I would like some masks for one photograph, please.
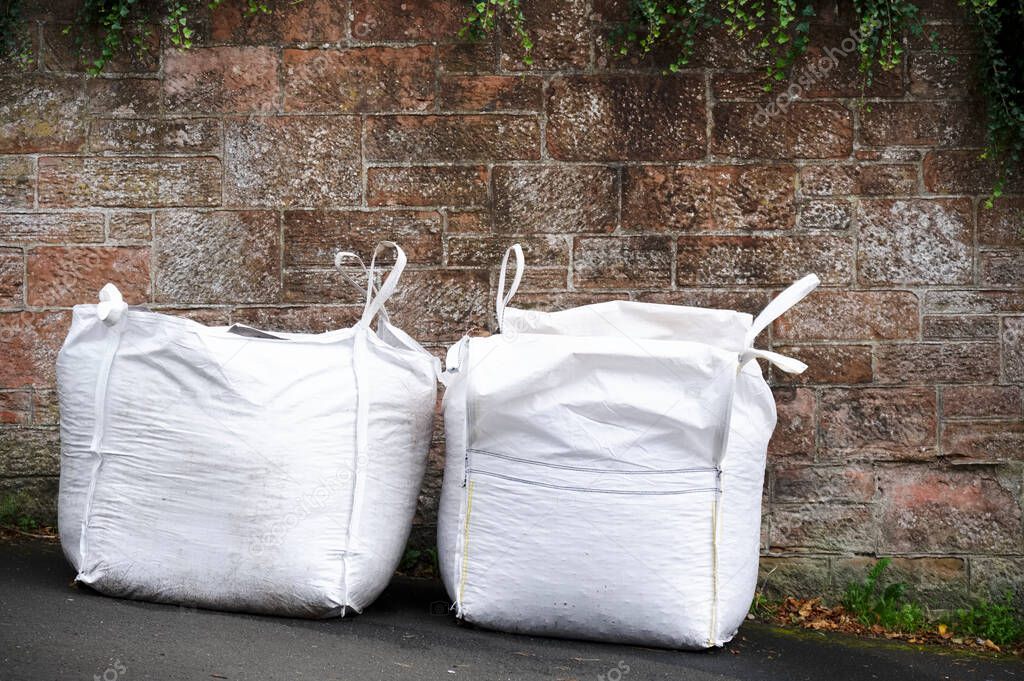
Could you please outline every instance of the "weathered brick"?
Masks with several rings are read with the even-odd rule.
[[[926,291],[923,297],[923,309],[926,313],[959,314],[983,314],[1005,312],[1015,313],[1024,311],[1024,292],[1009,291],[941,290]]]
[[[965,559],[958,557],[891,557],[889,566],[885,572],[880,585],[883,589],[890,584],[897,582],[905,583],[910,598],[919,603],[930,604],[943,608],[966,605],[969,599],[967,588],[967,568]],[[833,565],[833,583],[838,586],[863,581],[869,569],[875,565],[877,559],[869,556],[855,556],[835,559]]]
[[[991,552],[1007,553],[1020,551],[1022,533],[1019,482],[995,469],[974,467],[970,469],[938,470],[905,466],[885,470],[880,480],[880,497],[883,503],[880,518],[882,550],[900,552]]]
[[[794,549],[833,552],[841,551],[874,552],[876,531],[873,507],[867,504],[828,504],[772,505],[770,542],[773,549]]]
[[[538,120],[532,115],[462,115],[448,116],[426,115],[388,115],[371,117],[366,121],[365,139],[365,155],[369,160],[436,161],[475,161],[527,159],[538,159],[540,154],[540,133]]]
[[[909,164],[864,164],[860,165],[836,164],[834,165],[810,165],[802,167],[799,174],[801,195],[807,196],[870,195],[911,194],[916,193],[917,167]]]
[[[901,458],[915,458],[930,457],[934,452],[937,442],[937,402],[934,388],[828,388],[822,392],[820,418],[821,440],[829,458],[842,458],[862,454]]]
[[[974,556],[969,559],[970,565],[970,579],[971,585],[970,596],[991,600],[1003,599],[1007,593],[1013,594],[1013,603],[1018,608],[1024,606],[1022,599],[1024,595],[1021,591],[1021,577],[1024,573],[1024,557],[1010,556]]]
[[[332,268],[335,254],[340,250],[356,251],[365,259],[367,264],[376,245],[383,240],[397,241],[406,252],[412,264],[440,264],[442,260],[441,219],[438,213],[431,211],[381,211],[339,210],[335,211],[289,211],[284,214],[284,267],[307,267]]]
[[[1024,419],[1011,422],[1004,421],[990,422],[949,422],[944,425],[942,436],[942,451],[945,456],[968,459],[975,461],[1018,461],[1024,459]]]
[[[355,204],[359,199],[361,188],[359,165],[359,120],[353,116],[283,116],[235,118],[229,119],[225,127],[225,204],[232,206],[318,206]]]
[[[438,45],[438,52],[439,70],[443,73],[459,73],[484,75],[495,71],[497,58],[496,42],[492,37],[470,42]]]
[[[634,160],[669,161],[703,158],[706,152],[706,120],[703,79],[692,76],[615,75],[611,76],[575,76],[554,78],[548,89],[547,146],[552,157],[563,160]]]
[[[129,303],[140,303],[149,299],[150,288],[149,249],[130,247],[69,247],[47,246],[31,249],[27,255],[28,304],[34,306],[71,306],[77,304],[95,302],[99,290],[108,282],[115,283]]]
[[[618,210],[618,180],[614,169],[600,166],[497,166],[493,170],[494,198],[494,226],[497,231],[508,233],[554,232],[561,233],[609,232],[614,229]]]
[[[671,241],[670,237],[645,236],[624,237],[576,237],[573,252],[573,281],[578,288],[616,288],[645,289],[666,287],[671,284]]]
[[[801,597],[809,597],[827,594],[830,588],[829,575],[829,563],[827,557],[775,556],[765,556],[760,557],[758,582],[759,588],[767,598],[782,599],[792,596]]]
[[[60,451],[58,430],[52,429],[28,429],[22,428],[14,429],[0,429],[0,469],[5,477],[37,476],[56,475],[59,471]]]
[[[798,208],[797,219],[797,226],[804,230],[846,230],[850,225],[853,209],[849,201],[843,200],[813,200],[800,203]]]
[[[212,119],[172,119],[168,120],[142,119],[95,119],[90,122],[89,146],[92,151],[105,151],[135,153],[194,152],[217,152],[220,147],[221,127],[220,122]]]
[[[213,112],[232,113],[270,111],[275,109],[280,92],[277,77],[277,53],[269,47],[198,47],[186,50],[165,50],[163,92],[168,110],[176,112],[205,113]]]
[[[503,255],[509,244],[509,238],[504,236],[467,236],[463,237],[449,237],[448,242],[448,265],[498,269]],[[529,265],[524,281],[532,278],[536,267],[553,266],[561,267],[562,284],[564,288],[565,274],[571,248],[570,237],[555,235],[542,235],[532,237],[515,239],[523,248],[525,257]]]
[[[514,301],[514,306],[523,309],[546,311],[556,311],[574,307],[615,300],[625,299],[624,293],[603,293],[571,291],[558,291],[556,292],[528,292],[516,294]]]
[[[1024,247],[1024,197],[1007,197],[996,199],[991,209],[981,208],[978,212],[978,232],[977,236],[979,245],[1003,247]]]
[[[431,106],[434,100],[434,77],[433,48],[429,46],[377,47],[346,49],[290,50],[283,51],[285,73],[284,110],[307,112],[337,112],[422,111]]]
[[[493,305],[487,272],[464,270],[420,270],[407,272],[403,277],[403,284],[389,302],[388,308],[391,319],[402,328],[418,330],[417,341],[430,344],[452,342],[465,333],[478,333],[486,327],[487,316]]]
[[[282,274],[283,290],[283,300],[288,303],[319,303],[361,306],[365,304],[365,276],[359,270],[352,270],[350,276],[355,277],[355,282],[361,282],[359,290],[335,268],[319,268],[285,269]]]
[[[0,307],[10,308],[23,306],[25,276],[24,272],[23,255],[21,248],[0,248]]]
[[[928,191],[939,194],[990,194],[998,179],[998,167],[994,162],[981,158],[981,149],[931,151],[925,156],[923,168],[924,184]],[[1021,174],[1011,173],[1004,188],[1005,192],[1016,192],[1024,188]]]
[[[83,26],[81,21],[48,21],[43,24],[41,51],[41,64],[46,71],[84,73],[100,55],[99,46],[103,44],[103,37],[101,30],[88,26]],[[103,73],[154,73],[159,70],[160,52],[160,25],[149,23],[142,29],[133,24],[125,26],[125,42],[138,39],[142,43],[141,48],[133,44],[125,49],[117,50],[103,67]]]
[[[11,157],[0,157],[0,208],[8,209],[29,208],[33,207],[36,183],[36,177],[32,159],[28,157],[9,156]]]
[[[79,212],[62,212],[58,213],[0,213],[0,243],[27,243],[100,242],[104,240],[104,218],[101,213]]]
[[[31,421],[33,407],[31,391],[26,390],[19,391],[0,391],[0,424],[17,424],[22,425],[27,424]]]
[[[853,244],[848,238],[828,236],[681,236],[678,241],[677,280],[681,284],[701,285],[744,284],[774,285],[791,283],[811,272],[816,273],[824,283],[847,283],[852,276]]]
[[[1024,383],[1024,317],[1007,317],[1002,320],[1002,330],[1001,334],[1002,346],[1002,353],[1004,365],[1004,379],[1011,382]]]
[[[978,56],[973,53],[950,54],[937,50],[911,51],[908,66],[909,88],[911,94],[917,97],[940,97],[952,99],[965,98],[976,98],[979,93],[979,83],[976,76],[980,69]]]
[[[998,337],[999,329],[999,318],[994,316],[960,315],[953,316],[927,315],[923,317],[922,328],[922,337],[926,340],[991,340]]]
[[[934,343],[882,344],[876,350],[875,381],[884,384],[955,383],[971,383],[995,381],[999,375],[998,346],[994,343],[961,343],[946,342]]]
[[[422,0],[410,3],[406,0],[352,0],[352,37],[358,41],[451,41],[456,37],[467,10],[466,6],[456,0]]]
[[[297,333],[321,333],[332,330],[349,327],[359,320],[362,312],[362,305],[334,306],[307,306],[297,307],[238,307],[232,313],[230,322],[243,324],[264,330]]]
[[[134,117],[158,114],[160,110],[161,90],[161,81],[154,78],[119,78],[115,79],[96,78],[87,80],[86,87],[88,113],[122,117]]]
[[[330,0],[307,0],[297,3],[292,0],[263,0],[263,4],[270,9],[269,13],[258,12],[253,16],[244,11],[245,4],[231,2],[223,3],[212,15],[211,35],[214,41],[222,43],[233,43],[249,45],[260,44],[320,43],[341,41],[346,37],[348,20],[345,4]]]
[[[641,291],[636,293],[635,299],[641,302],[647,302],[731,310],[756,315],[767,305],[771,297],[769,291],[748,288],[736,289],[681,288],[673,291]]]
[[[525,10],[525,28],[529,33],[534,46],[529,53],[533,63],[527,65],[524,60],[526,52],[513,31],[507,30],[501,43],[500,67],[507,70],[525,70],[534,69],[547,70],[585,68],[590,62],[591,27],[589,0],[533,0]]]
[[[714,109],[714,130],[711,146],[713,153],[743,158],[791,159],[796,158],[835,158],[848,156],[852,150],[853,128],[851,113],[845,106],[836,103],[796,102],[785,111],[773,116],[760,106],[752,103],[718,103]]]
[[[39,203],[41,207],[108,206],[123,207],[215,206],[220,202],[221,186],[221,165],[218,159],[209,157],[174,158],[170,157],[136,158],[96,157],[91,158],[47,157],[39,158]]]
[[[485,233],[490,232],[492,227],[491,214],[489,211],[481,210],[468,210],[464,211],[460,210],[455,211],[449,210],[446,216],[447,233],[451,234],[460,233]]]
[[[20,74],[0,77],[0,153],[63,152],[76,152],[84,146],[86,132],[84,84],[83,79],[31,74]]]
[[[860,465],[822,466],[789,465],[773,468],[772,475],[773,501],[782,502],[869,502],[873,500],[876,492],[876,483],[873,469],[869,466]]]
[[[0,388],[51,387],[55,382],[55,358],[70,324],[70,313],[66,311],[49,312],[12,312],[0,313],[0,342],[4,349],[4,361],[0,363]]]
[[[870,200],[861,202],[858,218],[859,232],[857,259],[859,282],[866,284],[953,284],[970,282],[972,275],[972,247],[973,235],[971,206],[968,200]]]
[[[523,76],[487,76],[468,75],[464,76],[443,76],[440,81],[439,105],[442,110],[459,111],[539,111],[542,106],[542,81],[536,78]]]
[[[851,384],[870,383],[873,377],[871,347],[866,345],[777,345],[773,348],[776,352],[799,359],[809,366],[805,373],[792,375],[781,372],[776,373],[776,381],[780,383],[819,384]]]
[[[918,333],[918,303],[916,294],[900,291],[869,291],[819,290],[812,293],[799,304],[789,310],[774,323],[774,336],[778,339],[809,340],[863,340],[916,338]]]
[[[998,286],[1019,287],[1024,278],[1024,251],[1011,253],[987,252],[980,254],[980,274],[979,279],[981,284],[987,286]]]
[[[36,388],[34,392],[32,422],[34,425],[53,426],[59,425],[60,420],[59,405],[59,400],[57,390],[53,389],[44,389]]]
[[[648,165],[623,169],[623,228],[641,230],[720,230],[785,229],[793,226],[795,168],[785,165],[755,166],[664,167]]]
[[[861,138],[864,145],[877,146],[895,145],[908,146],[945,147],[970,146],[981,143],[984,139],[984,117],[972,102],[876,102],[861,112]]]
[[[768,447],[768,455],[770,459],[782,458],[791,459],[813,459],[815,450],[816,414],[817,409],[814,391],[807,388],[775,388],[773,391],[777,406],[778,419]]]
[[[149,241],[152,236],[152,214],[145,212],[121,212],[112,213],[109,220],[108,233],[108,238],[113,241]]]
[[[381,206],[392,205],[423,206],[441,205],[446,206],[465,206],[487,204],[488,173],[485,166],[421,166],[417,167],[372,167],[367,170],[367,201],[369,205]]]
[[[276,302],[280,293],[280,229],[277,214],[270,211],[169,211],[156,214],[152,259],[155,289],[154,300],[160,302],[191,303],[231,303]]]
[[[875,68],[870,84],[865,82],[865,75],[861,69],[861,58],[858,49],[859,42],[853,34],[851,24],[829,24],[816,17],[809,30],[810,43],[793,65],[790,80],[775,84],[776,91],[797,94],[803,99],[824,98],[888,97],[903,95],[902,64],[891,70]]]

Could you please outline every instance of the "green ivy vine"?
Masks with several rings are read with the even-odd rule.
[[[665,60],[665,71],[674,72],[686,67],[709,30],[722,31],[734,41],[761,52],[765,58],[768,91],[787,79],[799,57],[807,51],[815,10],[811,0],[620,0],[628,5],[628,20],[619,23],[610,37],[619,56],[656,54]],[[1024,0],[958,0],[973,19],[980,49],[981,83],[987,106],[987,141],[983,157],[995,163],[997,177],[988,203],[1002,194],[1008,177],[1020,170],[1024,147]],[[195,33],[192,21],[202,4],[215,11],[227,1],[240,3],[246,16],[272,13],[265,0],[81,0],[77,20],[66,30],[74,35],[88,73],[98,75],[118,53],[143,53],[150,47],[153,27],[160,24],[169,43],[180,48],[192,48]],[[903,64],[907,37],[921,36],[926,30],[925,19],[913,0],[844,0],[851,3],[856,17],[855,42],[865,88],[878,71],[892,71]],[[511,34],[522,48],[523,62],[533,64],[533,44],[521,0],[470,0],[459,36],[476,40],[500,29]],[[32,35],[22,15],[23,3],[37,0],[0,0],[0,50],[4,59],[28,65],[34,58]]]

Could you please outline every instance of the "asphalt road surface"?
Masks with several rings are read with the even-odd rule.
[[[59,681],[99,679],[103,681],[248,680],[449,680],[560,679],[566,681],[732,680],[899,681],[959,679],[1024,680],[1024,663],[1013,659],[980,658],[839,636],[790,631],[753,623],[744,626],[734,642],[723,649],[694,653],[503,634],[460,625],[447,611],[445,593],[437,582],[397,578],[383,596],[361,616],[340,620],[315,621],[234,614],[114,599],[71,584],[74,575],[56,545],[39,542],[0,543],[0,681]]]

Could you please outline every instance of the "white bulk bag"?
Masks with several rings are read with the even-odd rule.
[[[126,306],[112,284],[104,287],[99,304],[75,306],[72,325],[57,361],[62,446],[59,512],[60,541],[81,582],[109,595],[230,610],[310,617],[341,616],[369,605],[387,584],[403,553],[424,472],[436,396],[436,359],[386,319],[382,305],[394,291],[407,258],[396,244],[383,242],[397,251],[396,264],[377,293],[369,267],[365,309],[354,327],[318,334],[264,332],[246,327],[214,327]],[[339,267],[351,254],[338,254]],[[381,313],[376,333],[370,324]]]
[[[756,334],[819,284],[811,274],[777,297],[756,319],[739,312],[617,301],[546,313],[506,308],[522,276],[522,251],[516,246],[517,271],[508,295],[504,293],[508,251],[502,265],[497,304],[500,335],[463,339],[448,352],[444,408],[447,456],[439,517],[438,549],[442,576],[459,617],[483,626],[514,632],[695,649],[721,645],[730,640],[747,613],[756,585],[766,447],[776,422],[775,402],[754,358],[762,356],[786,371],[799,372],[806,368],[800,361],[751,347]]]

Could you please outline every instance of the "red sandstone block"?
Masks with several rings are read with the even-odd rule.
[[[908,68],[909,84],[910,93],[916,97],[929,98],[961,99],[976,98],[980,92],[978,74],[980,67],[978,55],[972,52],[966,52],[954,54],[936,50],[924,50],[910,52]]]
[[[0,243],[23,243],[102,242],[104,238],[104,217],[101,213],[81,212],[62,212],[58,213],[0,213]]]
[[[152,236],[152,225],[153,217],[151,213],[145,212],[121,212],[111,213],[108,228],[108,238],[112,241],[149,241]]]
[[[513,241],[522,244],[526,259],[529,264],[523,283],[532,283],[534,288],[539,288],[536,281],[528,282],[528,280],[537,280],[535,267],[553,266],[562,268],[552,276],[561,276],[561,288],[565,287],[565,275],[571,249],[571,237],[557,235],[541,235],[526,237],[490,236],[453,236],[448,239],[448,264],[454,266],[464,266],[486,268],[498,270],[504,252]]]
[[[41,49],[43,69],[50,72],[71,72],[84,73],[100,55],[99,47],[102,43],[103,34],[98,30],[82,26],[80,21],[47,21],[43,26]],[[159,70],[161,29],[158,24],[150,23],[144,26],[149,35],[143,35],[135,24],[126,27],[130,34],[126,41],[138,38],[143,41],[143,49],[139,49],[134,45],[116,51],[104,66],[103,73],[155,73]]]
[[[795,236],[681,236],[678,241],[677,280],[681,285],[787,285],[809,273],[816,273],[824,283],[847,283],[852,276],[853,258],[852,241],[844,236]]]
[[[284,105],[286,111],[307,112],[341,112],[422,111],[432,106],[434,99],[434,49],[430,46],[374,47],[347,49],[284,50],[285,86]]]
[[[562,160],[633,160],[668,161],[703,158],[706,153],[706,118],[703,80],[695,76],[614,75],[610,76],[576,76],[555,78],[549,85],[547,138],[548,150],[552,157]]]
[[[4,349],[4,361],[0,363],[0,388],[15,388],[49,386],[55,384],[55,366],[56,356],[67,332],[70,321],[70,311],[54,311],[50,312],[0,312],[0,344]]]
[[[392,320],[403,329],[415,329],[420,342],[431,344],[453,342],[465,333],[478,333],[486,327],[488,316],[493,307],[494,299],[491,291],[487,272],[476,270],[408,270],[403,277],[403,284],[387,306]]]
[[[0,307],[7,308],[13,308],[24,307],[24,283],[25,279],[22,248],[0,248]]]
[[[968,385],[969,386],[943,386],[942,391],[942,409],[944,417],[961,418],[1017,418],[1022,416],[1022,399],[1020,386]]]
[[[861,291],[817,290],[775,322],[773,332],[776,339],[813,340],[853,340],[908,339],[918,337],[918,297],[911,292],[897,291]]]
[[[978,212],[978,241],[979,245],[1013,248],[1024,248],[1024,198],[1018,197],[1004,197],[996,200],[991,209],[981,207]]]
[[[405,0],[354,0],[352,4],[353,16],[351,34],[356,41],[376,42],[381,41],[450,41],[455,39],[469,8],[466,4],[457,0],[419,0],[412,2]]]
[[[33,206],[36,183],[36,177],[33,160],[29,157],[9,156],[0,158],[0,207],[7,209],[29,208]]]
[[[270,14],[260,12],[251,16],[244,12],[245,4],[236,2],[224,2],[212,15],[211,38],[220,43],[236,43],[245,45],[337,42],[343,40],[347,34],[348,20],[346,5],[335,0],[307,0],[297,3],[293,0],[263,0],[270,10]]]
[[[590,61],[591,27],[589,2],[585,0],[532,0],[524,11],[526,18],[525,25],[534,45],[530,52],[531,64],[523,62],[526,55],[519,39],[510,31],[504,32],[501,44],[501,68],[508,70],[552,70],[585,68]]]
[[[95,119],[90,122],[89,139],[90,150],[130,153],[162,153],[215,152],[219,150],[221,137],[221,122],[211,119],[173,119],[167,120],[145,119]]]
[[[998,177],[998,169],[995,163],[981,158],[982,149],[929,151],[925,157],[923,166],[924,184],[928,191],[939,194],[979,194],[988,195],[992,190]],[[1009,176],[1003,192],[1012,193],[1024,190],[1024,177],[1018,174]]]
[[[76,152],[84,146],[86,131],[84,85],[83,79],[24,73],[0,77],[0,153],[10,154],[40,152]]]
[[[876,492],[875,476],[871,467],[862,465],[820,466],[787,465],[777,467],[772,470],[772,485],[773,501],[782,502],[872,502]]]
[[[1021,511],[1018,501],[1018,484],[1011,471],[973,467],[969,469],[934,470],[918,466],[902,466],[883,469],[880,475],[880,496],[882,503],[880,518],[881,536],[880,549],[887,552],[914,552],[1017,553],[1021,551]]]
[[[971,204],[968,200],[885,200],[865,200],[859,205],[858,278],[861,283],[869,285],[892,284],[960,284],[970,282],[972,277],[973,241],[973,224]]]
[[[922,337],[926,340],[993,340],[998,338],[999,332],[999,318],[994,316],[968,315],[924,315],[922,323]]]
[[[232,206],[306,206],[349,205],[358,202],[361,193],[359,137],[360,123],[356,116],[289,116],[263,117],[229,118],[225,124],[225,204]]]
[[[279,95],[277,74],[278,60],[276,51],[268,47],[198,47],[186,50],[165,50],[164,55],[164,71],[163,92],[168,110],[176,112],[201,113],[225,113],[270,111],[276,108]]]
[[[467,206],[487,204],[488,173],[486,166],[419,166],[415,167],[372,167],[367,170],[367,203],[376,206],[396,205],[415,206]]]
[[[897,145],[910,146],[939,147],[972,146],[984,141],[984,118],[975,102],[941,102],[877,102],[861,112],[861,137],[864,145],[877,146]]]
[[[442,264],[441,216],[433,211],[408,211],[329,210],[325,211],[287,211],[284,215],[284,266],[290,268],[311,267],[329,269],[333,267],[335,254],[340,250],[355,251],[368,262],[378,242],[382,240],[393,240],[399,243],[413,264]]]
[[[979,281],[982,285],[997,287],[1002,286],[1019,288],[1024,279],[1024,251],[1019,250],[1015,252],[984,252],[980,254]]]
[[[934,388],[827,388],[822,393],[820,414],[821,441],[828,458],[845,458],[853,456],[866,455],[878,458],[920,458],[933,456],[937,442],[937,402]]]
[[[627,237],[577,237],[573,248],[573,280],[576,287],[583,288],[654,289],[670,286],[671,282],[672,241],[670,237],[650,236],[631,236]]]
[[[1024,312],[1024,292],[999,290],[932,290],[924,292],[922,308],[927,313],[962,314],[1019,313]]]
[[[280,226],[277,213],[272,211],[220,211],[205,212],[181,210],[157,213],[154,228],[152,267],[154,271],[154,301],[181,304],[236,303],[254,303],[277,302],[280,296]]]
[[[613,168],[601,166],[509,166],[500,165],[493,168],[494,202],[494,224],[496,230],[506,233],[599,233],[613,231],[617,220],[618,206],[618,181],[616,172]]]
[[[442,110],[457,111],[477,111],[484,112],[513,110],[526,111],[539,111],[542,107],[542,81],[538,78],[528,76],[466,75],[442,76],[440,82],[439,105]]]
[[[998,347],[996,343],[962,343],[944,342],[934,343],[881,344],[876,348],[875,381],[884,384],[979,383],[998,381],[1000,369],[999,364]]]
[[[777,406],[778,420],[768,447],[768,455],[770,459],[799,459],[813,460],[816,448],[816,423],[817,403],[814,391],[807,388],[773,388]]]
[[[1024,383],[1024,317],[1005,317],[1002,321],[1002,331],[1001,336],[1003,361],[1004,365],[1003,380],[1010,382]]]
[[[1018,461],[1024,459],[1024,419],[1011,422],[950,422],[944,425],[942,437],[942,449],[945,456],[968,459],[975,461]]]
[[[372,161],[492,161],[526,159],[538,159],[540,155],[540,130],[537,118],[529,115],[383,115],[367,118],[365,133],[365,157]]]
[[[917,178],[917,169],[915,165],[882,163],[880,164],[846,164],[812,165],[805,166],[800,169],[800,191],[803,196],[869,195],[916,194]]]
[[[725,166],[687,167],[642,166],[625,168],[623,172],[623,228],[639,231],[785,229],[794,225],[794,204],[795,168],[787,165],[763,166]]]
[[[831,345],[775,345],[773,349],[777,352],[799,359],[809,366],[803,374],[793,375],[776,372],[776,382],[780,384],[852,384],[871,383],[873,376],[871,347],[866,345]]]
[[[132,117],[154,115],[160,112],[161,88],[161,81],[154,78],[122,78],[114,79],[96,78],[87,80],[86,87],[87,106],[89,114],[123,117]]]
[[[39,203],[41,207],[105,206],[127,207],[212,206],[220,204],[221,188],[221,165],[219,159],[208,157],[173,158],[169,157],[140,158],[110,157],[80,158],[63,157],[39,158]]]
[[[115,283],[129,303],[141,303],[150,299],[150,254],[148,249],[132,247],[63,247],[49,246],[28,250],[27,262],[28,304],[34,306],[72,306],[76,304],[96,302],[99,290],[108,282]]]
[[[5,425],[16,424],[26,425],[31,421],[32,411],[32,392],[25,390],[20,391],[9,391],[0,392],[0,423]]]
[[[848,156],[852,149],[853,125],[851,112],[844,105],[836,103],[797,102],[773,116],[760,105],[752,103],[719,103],[713,108],[714,129],[711,147],[713,153],[743,158],[790,159],[797,158],[835,158]]]
[[[820,551],[841,551],[874,552],[876,543],[876,526],[873,506],[868,504],[804,504],[794,505],[773,503],[771,511],[771,526],[770,543],[772,547]]]

